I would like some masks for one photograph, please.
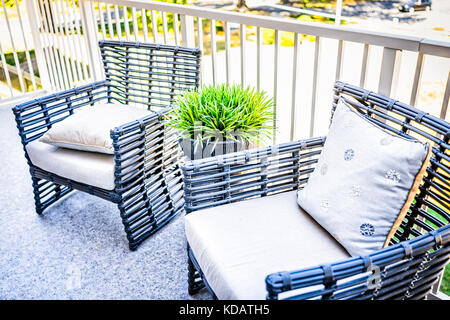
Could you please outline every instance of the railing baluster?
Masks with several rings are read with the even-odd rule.
[[[154,43],[158,43],[159,35],[158,37],[157,19],[156,15],[154,10],[151,10],[151,15],[152,31]]]
[[[133,30],[135,41],[139,41],[139,29],[137,19],[137,15],[136,8],[134,7],[132,7],[132,20]]]
[[[49,23],[49,30],[51,37],[53,40],[53,48],[55,51],[55,58],[57,62],[57,68],[64,84],[64,88],[67,89],[71,88],[70,80],[67,74],[67,70],[65,66],[64,60],[63,47],[61,43],[61,38],[58,34],[57,25],[58,23],[56,15],[53,8],[53,1],[47,1],[45,8],[47,14],[47,18],[51,16],[51,23]]]
[[[90,0],[89,0],[89,4],[87,7],[87,12],[89,20],[92,22],[92,31],[91,31],[94,35],[94,39],[95,43],[94,48],[93,46],[95,52],[94,59],[96,58],[96,61],[101,61],[101,57],[100,50],[98,45],[99,41],[98,22],[96,15],[96,11],[94,5],[94,1]],[[103,68],[97,63],[95,63],[93,67],[91,67],[96,69],[96,75],[98,72],[98,75],[94,77],[95,80],[99,80],[104,78]]]
[[[24,29],[21,12],[19,5],[17,0],[14,0],[18,16],[21,33],[25,48],[25,52],[27,64],[32,83],[33,89],[33,90],[37,90],[37,86],[33,68],[30,55],[28,46],[25,34]]]
[[[187,16],[182,14],[180,17],[182,45],[186,47],[195,47],[195,40],[194,25],[194,21],[192,16]],[[203,45],[201,42],[200,45],[201,50],[203,50]]]
[[[76,68],[76,72],[74,69],[74,74],[78,75],[76,77],[77,81],[81,81],[83,77],[82,71],[81,68],[83,63],[82,62],[82,57],[80,56],[80,52],[81,52],[80,48],[77,48],[77,44],[75,42],[76,36],[74,27],[73,23],[68,23],[70,26],[71,37],[73,39],[70,41],[72,45],[72,51],[73,55],[71,56],[71,60],[73,60]],[[69,21],[74,21],[70,19],[70,9],[68,1],[67,0],[62,2],[64,12],[66,12],[69,16]],[[104,35],[105,37],[106,40],[106,31]]]
[[[200,86],[202,85],[203,73],[203,64],[204,54],[203,47],[204,49],[203,40],[203,28],[202,26],[203,22],[202,18],[198,17],[197,18],[197,33],[198,49],[199,47],[201,53],[200,66],[200,73],[199,71],[200,79],[200,83],[199,81]]]
[[[411,94],[410,101],[410,105],[412,106],[416,106],[418,93],[419,95],[421,81],[423,68],[424,64],[424,55],[421,53],[419,53],[417,59],[414,77]]]
[[[293,64],[292,71],[293,69],[292,80],[292,99],[291,112],[290,135],[290,141],[293,141],[296,129],[296,102],[297,82],[298,66],[298,62],[299,38],[297,33],[294,33],[294,43]]]
[[[278,105],[277,101],[278,89],[278,76],[279,58],[280,42],[279,35],[279,31],[275,29],[274,42],[274,71],[273,94],[273,100],[274,104],[273,111],[274,115],[273,124],[273,143],[276,144],[277,135],[278,119],[278,111],[277,113]]]
[[[35,3],[36,6],[33,10],[33,5],[29,3],[29,12],[35,12],[35,19],[38,20],[34,22],[30,19],[30,26],[31,30],[37,33],[41,37],[36,37],[36,43],[39,43],[39,38],[43,39],[43,50],[46,57],[47,65],[49,65],[49,70],[51,71],[51,75],[50,80],[52,84],[52,89],[59,89],[63,88],[60,82],[59,74],[58,73],[52,44],[47,30],[46,24],[45,13],[40,0],[39,2]],[[41,22],[41,27],[37,27],[38,23],[37,21]],[[33,23],[36,27],[36,29],[33,28]],[[35,44],[35,48],[38,44]]]
[[[203,54],[203,22],[202,18],[198,17],[197,18],[197,44],[198,48],[202,51],[202,56]]]
[[[164,44],[167,44],[168,42],[168,32],[167,17],[167,13],[163,11],[162,13],[161,11],[162,17],[163,35],[164,40]]]
[[[7,83],[10,90],[11,97],[15,96],[11,82],[10,76],[9,73],[7,66],[6,59],[4,55],[2,47],[0,42],[0,56],[2,64],[2,65]]]
[[[444,95],[443,102],[440,115],[440,118],[445,119],[446,119],[447,112],[449,103],[450,91],[450,69],[447,78],[446,87]]]
[[[340,80],[342,77],[342,68],[343,60],[344,46],[344,42],[343,40],[339,40],[338,43],[337,54],[336,71],[335,76],[335,80]]]
[[[59,10],[55,5],[56,1],[51,1],[50,12],[54,18],[55,26],[56,24],[55,31],[55,37],[57,38],[59,47],[59,53],[61,57],[64,67],[63,71],[66,70],[65,76],[67,79],[68,87],[71,88],[73,87],[73,77],[71,68],[70,63],[68,57],[67,40],[64,34],[62,23],[60,19]]]
[[[179,45],[180,44],[180,40],[179,23],[178,15],[179,14],[175,13],[173,15],[173,24],[175,39],[175,45]]]
[[[72,70],[71,63],[68,56],[70,50],[68,48],[67,38],[62,27],[63,23],[60,18],[60,9],[59,2],[56,0],[53,2],[51,2],[52,6],[52,10],[54,14],[54,20],[56,24],[56,37],[58,38],[60,47],[60,54],[62,54],[64,58],[66,73],[67,78],[69,86],[71,89],[73,86],[74,79]]]
[[[88,15],[89,13],[90,17],[94,23],[95,28],[92,30],[96,32],[94,32],[95,39],[98,45],[99,40],[98,29],[98,25],[96,15],[96,11],[94,7],[94,1],[90,0],[89,0],[88,11]],[[98,50],[100,53],[99,49]]]
[[[118,5],[114,5],[114,11],[116,27],[116,31],[119,40],[122,40],[121,20],[120,17],[118,7]]]
[[[382,61],[378,91],[380,93],[387,96],[392,97],[395,92],[396,86],[397,84],[400,65],[401,51],[394,49],[385,47],[383,50],[383,54]]]
[[[261,90],[261,53],[262,39],[262,35],[261,28],[259,27],[257,27],[256,37],[257,43],[257,57],[256,61],[257,65],[257,90]]]
[[[246,45],[246,25],[242,24],[240,24],[240,52],[241,72],[241,84],[244,88],[245,84],[246,78],[246,61],[245,63],[246,55],[246,49],[245,51]]]
[[[141,11],[141,15],[142,27],[144,37],[144,41],[146,42],[150,41],[148,39],[148,31],[147,18],[147,14],[146,9],[142,9]]]
[[[110,39],[114,39],[115,38],[113,25],[112,22],[111,13],[112,15],[111,9],[109,4],[106,4],[107,21],[108,25],[109,37]]]
[[[86,30],[85,35],[85,47],[87,51],[87,55],[89,60],[90,72],[93,81],[99,81],[104,79],[104,74],[103,69],[99,63],[97,63],[101,61],[100,55],[100,51],[98,45],[97,32],[98,34],[98,27],[97,22],[93,14],[92,9],[92,3],[88,0],[80,0],[79,4],[80,8],[81,17],[83,25],[83,30]]]
[[[320,43],[321,39],[318,35],[315,40],[315,46],[314,63],[313,72],[312,95],[311,103],[310,126],[310,131],[309,133],[310,137],[314,137],[315,119],[315,113],[317,94],[318,75],[319,71],[319,65],[320,67],[319,61],[320,57],[321,47]]]
[[[28,21],[33,40],[34,49],[35,49],[36,60],[42,87],[45,90],[51,90],[54,88],[50,78],[50,74],[51,66],[48,65],[49,61],[47,54],[43,47],[43,40],[40,33],[37,17],[38,17],[37,4],[34,0],[26,0],[27,11]],[[18,12],[21,12],[17,3],[16,4]],[[26,46],[27,54],[29,49]],[[34,72],[35,71],[31,72],[34,78]],[[22,31],[23,33],[23,26]]]
[[[50,45],[52,50],[53,56],[53,60],[55,64],[55,68],[58,75],[59,83],[60,86],[59,89],[67,89],[62,73],[62,69],[60,60],[58,58],[58,54],[52,30],[49,25],[47,21],[53,21],[49,19],[50,15],[48,9],[48,4],[44,4],[42,0],[40,0],[42,11],[44,22],[44,27],[45,31],[47,34],[50,41]]]
[[[82,68],[84,76],[84,80],[88,80],[90,77],[90,73],[92,72],[88,72],[87,65],[87,61],[84,60],[84,57],[87,57],[88,55],[87,49],[82,39],[81,30],[79,20],[76,16],[76,11],[75,0],[72,0],[71,21],[75,21],[75,27],[77,34],[79,52],[80,60],[81,65],[82,63]]]
[[[224,26],[225,46],[225,57],[226,75],[226,79],[227,83],[231,83],[231,55],[230,50],[231,46],[230,35],[230,27],[228,23],[229,22],[224,21]]]
[[[217,84],[217,76],[216,47],[216,21],[215,19],[211,19],[210,31],[211,37],[210,36],[211,46],[212,68],[213,84]]]
[[[7,12],[4,0],[1,0],[4,12],[5,19],[11,43],[12,48],[12,52],[19,81],[20,86],[22,93],[26,92],[24,83],[23,78],[22,70],[21,69],[17,54],[16,49],[14,38],[12,35],[12,32]]]
[[[130,32],[128,16],[128,11],[126,6],[122,6],[122,10],[124,21],[124,26],[126,38],[127,41],[130,41]]]
[[[367,77],[367,67],[369,59],[369,44],[364,44],[363,54],[362,61],[360,77],[360,87],[364,88],[366,83]]]
[[[107,40],[106,31],[104,18],[103,5],[102,3],[98,2],[99,13],[100,19],[101,28],[102,32],[103,40]]]
[[[76,68],[74,58],[73,56],[69,57],[68,55],[74,53],[74,49],[72,41],[68,41],[70,40],[68,33],[69,28],[67,18],[65,14],[65,9],[63,5],[61,4],[60,0],[57,0],[57,7],[58,11],[62,14],[63,18],[65,33],[64,37],[67,42],[67,49],[70,51],[66,51],[66,58],[70,59],[70,64],[72,72],[73,81],[76,83],[80,82],[79,81],[78,74],[77,75]]]

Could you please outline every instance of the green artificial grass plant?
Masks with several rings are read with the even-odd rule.
[[[206,86],[196,90],[188,91],[178,96],[176,103],[179,106],[172,111],[169,118],[168,125],[180,131],[183,138],[190,138],[202,143],[206,141],[228,140],[245,140],[249,142],[260,143],[263,139],[272,137],[273,108],[274,104],[272,99],[266,96],[265,92],[256,90],[250,87],[244,88],[239,85],[222,84]]]

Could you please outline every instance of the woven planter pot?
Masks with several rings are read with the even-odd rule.
[[[187,158],[191,160],[206,158],[235,152],[249,149],[253,145],[246,140],[240,139],[236,140],[213,142],[206,142],[206,141],[201,144],[195,145],[195,139],[180,139],[179,142],[184,153]]]

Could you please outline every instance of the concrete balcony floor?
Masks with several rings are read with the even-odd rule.
[[[116,205],[85,193],[75,192],[46,210],[42,216],[36,215],[30,176],[11,109],[3,106],[0,110],[1,125],[0,130],[0,201],[2,205],[0,209],[0,299],[211,299],[210,295],[205,289],[194,297],[190,297],[187,291],[187,266],[186,243],[182,216],[178,217],[146,241],[135,252],[129,251],[126,237]]]

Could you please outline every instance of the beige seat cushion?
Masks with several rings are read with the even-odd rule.
[[[46,143],[59,147],[63,147],[77,150],[95,152],[110,154],[114,154],[114,150],[110,133],[111,129],[142,118],[151,114],[148,110],[138,107],[120,104],[97,104],[93,106],[85,106],[75,110],[73,115],[53,125],[39,140]]]
[[[108,190],[112,190],[115,188],[114,177],[114,156],[100,153],[80,151],[64,148],[57,147],[35,140],[27,145],[26,149],[32,163],[36,166],[42,169],[72,180]]]
[[[296,191],[271,196],[249,200],[193,212],[185,216],[185,227],[187,239],[202,270],[209,284],[219,299],[266,299],[265,278],[271,273],[282,271],[290,271],[338,261],[349,257],[348,253],[322,228],[296,204]]]

